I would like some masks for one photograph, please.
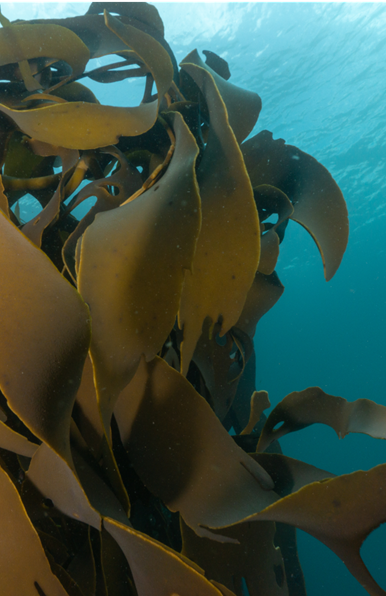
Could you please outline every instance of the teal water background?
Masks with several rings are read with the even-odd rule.
[[[282,298],[258,325],[256,337],[257,369],[257,388],[268,390],[273,407],[289,392],[317,385],[327,392],[353,400],[365,397],[386,405],[386,249],[386,109],[385,104],[386,4],[334,3],[155,3],[165,23],[165,35],[179,62],[193,49],[214,51],[230,62],[231,82],[260,93],[264,107],[254,132],[264,129],[311,154],[329,169],[342,190],[348,205],[350,224],[349,246],[338,273],[329,283],[324,282],[322,262],[315,244],[306,231],[291,221],[281,251],[277,272],[286,289]],[[315,425],[281,440],[284,453],[338,474],[347,473],[386,462],[386,444],[364,435],[351,435],[340,441],[330,427]],[[309,596],[363,596],[368,593],[354,580],[340,560],[328,548],[299,531],[299,550]],[[73,16],[86,13],[89,3],[2,3],[2,11],[10,20]],[[129,80],[113,85],[90,84],[100,101],[112,105],[135,105],[141,100],[143,83]],[[374,532],[362,548],[362,556],[377,581],[386,589],[386,530],[384,526]],[[30,216],[34,211],[33,201],[25,200],[20,213]]]

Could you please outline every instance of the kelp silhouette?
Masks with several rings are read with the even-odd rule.
[[[93,3],[84,17],[11,23],[2,15],[0,35],[0,132],[1,136],[0,239],[1,300],[0,335],[0,491],[1,497],[0,594],[30,596],[172,596],[245,594],[277,596],[306,594],[297,554],[294,527],[302,528],[332,548],[371,595],[385,594],[368,573],[358,549],[369,533],[384,521],[385,466],[338,477],[282,455],[275,438],[317,422],[331,425],[340,436],[354,431],[385,439],[386,408],[365,399],[351,403],[315,388],[288,395],[266,419],[262,411],[269,406],[267,393],[255,391],[253,338],[258,321],[279,299],[284,289],[274,269],[290,218],[305,227],[318,245],[327,280],[337,271],[348,241],[348,219],[343,195],[327,170],[313,158],[264,130],[247,141],[261,110],[260,96],[232,85],[227,63],[209,50],[205,64],[194,50],[178,65],[164,37],[163,23],[154,7],[144,3]],[[90,90],[78,81],[87,77],[106,84],[130,77],[145,77],[143,101],[136,107],[121,108],[101,105]],[[29,192],[42,205],[38,216],[22,223],[18,201]],[[98,200],[80,222],[70,212],[89,196]],[[111,64],[85,72],[89,59],[111,55]]]

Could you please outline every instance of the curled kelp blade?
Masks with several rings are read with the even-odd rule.
[[[59,273],[46,255],[37,248],[0,212],[0,268],[2,272],[2,290],[0,294],[0,304],[3,315],[0,320],[0,387],[8,402],[9,406],[38,438],[46,442],[70,462],[69,441],[69,429],[71,413],[90,339],[89,311],[79,294]]]
[[[250,404],[250,414],[249,418],[248,423],[245,428],[241,431],[240,435],[247,435],[251,433],[259,421],[264,410],[270,407],[270,402],[268,392],[264,390],[259,391],[254,391],[251,397]]]
[[[38,535],[29,518],[17,490],[6,472],[0,466],[0,497],[2,505],[0,511],[1,536],[0,545],[0,589],[2,594],[10,596],[39,594],[38,587],[41,592],[50,596],[68,596],[58,579],[52,572]]]
[[[244,596],[245,590],[243,583],[244,579],[250,596],[289,596],[288,587],[282,553],[274,544],[275,526],[274,522],[264,522],[257,524],[244,524],[227,530],[227,536],[233,539],[235,543],[222,543],[216,542],[206,537],[200,537],[182,521],[181,525],[183,544],[182,554],[204,569],[207,578],[221,583],[238,596]],[[299,592],[298,596],[303,593]]]
[[[116,18],[111,15],[105,9],[105,22],[107,27],[117,35],[128,47],[133,49],[149,70],[152,75],[157,86],[158,96],[158,106],[164,94],[168,90],[171,85],[173,77],[173,67],[169,56],[165,49],[151,36],[129,25],[125,25]]]
[[[116,143],[122,135],[133,136],[141,134],[150,128],[154,122],[156,115],[155,104],[144,104],[136,108],[125,108],[105,106],[77,101],[77,102],[60,103],[36,109],[24,110],[14,110],[4,105],[0,105],[0,110],[11,118],[22,131],[30,136],[46,143],[71,149],[92,149]]]
[[[276,232],[272,228],[262,235],[261,242],[261,255],[258,270],[261,273],[268,276],[274,272],[277,262],[279,255],[279,248],[280,240]]]
[[[293,532],[286,532],[271,521],[258,523],[242,523],[223,530],[224,534],[232,539],[237,540],[238,544],[228,543],[215,543],[207,538],[198,537],[182,520],[183,554],[204,567],[208,578],[222,582],[239,596],[244,595],[241,579],[245,580],[250,596],[291,594],[298,596],[306,594],[303,580],[297,557],[293,557],[296,547]],[[269,453],[252,455],[271,476],[275,484],[274,491],[282,497],[298,490],[307,484],[335,476],[326,471],[282,455]],[[284,552],[289,546],[292,551],[290,558],[287,553],[284,560]],[[283,552],[278,546],[278,541],[283,546]],[[296,582],[293,576],[297,573]],[[216,530],[217,534],[222,530]]]
[[[257,121],[262,105],[261,100],[258,94],[238,87],[229,82],[210,67],[208,63],[203,63],[196,49],[186,56],[180,64],[181,68],[191,76],[200,88],[200,85],[190,71],[184,67],[188,64],[193,64],[207,71],[213,78],[227,110],[230,125],[235,135],[237,142],[240,143],[248,136],[253,129]]]
[[[120,167],[111,176],[97,179],[84,186],[77,195],[75,201],[71,203],[71,210],[80,204],[87,198],[94,196],[97,197],[97,201],[94,205],[81,220],[74,231],[68,237],[63,246],[62,253],[63,260],[68,271],[76,284],[75,257],[75,251],[77,242],[90,224],[94,221],[96,214],[116,208],[141,187],[142,183],[140,174],[136,168],[129,164],[124,154],[115,147],[109,147],[102,151],[115,157]],[[85,158],[86,168],[92,158],[92,154]],[[109,188],[113,187],[115,194],[111,194]]]
[[[125,555],[130,565],[133,575],[138,596],[168,596],[172,595],[197,596],[220,596],[222,592],[205,578],[204,571],[180,554],[142,533],[121,524],[106,517],[103,522],[104,527],[118,543]],[[234,596],[234,594],[227,592],[227,596]]]
[[[144,484],[173,511],[179,511],[185,521],[198,535],[209,535],[200,525],[212,526],[219,525],[221,520],[242,519],[243,512],[260,510],[268,503],[272,502],[278,497],[269,489],[273,486],[270,477],[245,453],[234,443],[204,398],[197,393],[186,379],[163,360],[157,357],[148,364],[142,359],[134,378],[121,394],[114,411],[123,444],[128,452],[131,463]]]
[[[293,431],[299,430],[315,423],[321,423],[331,426],[339,437],[343,438],[351,432],[367,434],[375,438],[386,439],[386,407],[376,403],[371,400],[363,398],[350,402],[343,398],[327,394],[319,387],[312,387],[299,392],[293,392],[286,396],[274,409],[270,414],[265,424],[256,451],[264,451],[274,439],[278,439]],[[281,423],[280,428],[274,428]]]
[[[269,131],[263,131],[241,144],[242,153],[253,187],[266,184],[276,187],[285,193],[291,201],[294,207],[294,213],[289,217],[305,227],[315,240],[322,258],[326,281],[330,280],[338,269],[347,245],[348,237],[348,221],[347,208],[342,194],[337,184],[327,170],[311,156],[290,145],[285,145],[283,139],[273,140],[272,135]]]
[[[360,555],[360,548],[368,535],[386,521],[384,498],[386,487],[386,463],[366,471],[360,471],[308,484],[296,492],[281,499],[256,515],[246,518],[249,523],[269,520],[293,525],[307,532],[322,542],[340,557],[351,573],[367,591],[372,596],[385,596],[386,592],[377,584],[369,572]]]
[[[24,133],[40,141],[70,149],[92,149],[116,143],[121,136],[138,136],[151,128],[157,117],[159,103],[171,84],[173,76],[173,69],[168,54],[154,38],[129,25],[125,25],[110,15],[105,14],[106,24],[122,41],[133,49],[148,67],[157,85],[158,100],[132,108],[121,108],[77,101],[50,105],[36,109],[15,110],[0,103],[0,111],[9,116]]]
[[[91,354],[96,375],[98,399],[106,429],[109,429],[110,419],[116,397],[131,378],[142,354],[149,360],[158,353],[173,327],[179,306],[185,271],[191,266],[200,226],[200,203],[195,175],[195,162],[198,150],[193,137],[180,115],[176,113],[173,117],[176,145],[169,167],[161,179],[136,199],[127,203],[116,209],[98,215],[83,236],[78,280],[79,290],[91,308],[93,324]]]
[[[168,43],[164,38],[164,25],[156,7],[144,2],[92,2],[85,16],[93,14],[93,15],[103,13],[105,10],[119,14],[123,22],[138,28],[154,38],[162,45],[169,55],[173,68],[175,77],[178,75],[178,69],[176,59]],[[101,36],[98,41],[101,42]]]
[[[86,14],[100,14],[107,10],[111,13],[115,13],[140,22],[148,27],[157,31],[160,35],[164,36],[164,25],[156,7],[145,2],[132,3],[124,2],[92,2],[89,7]]]
[[[203,378],[206,387],[210,395],[210,403],[216,414],[220,420],[224,419],[231,406],[236,393],[238,384],[245,365],[245,350],[242,345],[239,350],[235,342],[231,331],[221,338],[218,337],[219,325],[216,325],[213,331],[212,337],[209,337],[208,327],[210,327],[206,321],[203,333],[197,343],[193,357],[193,361],[198,368]]]
[[[87,47],[77,35],[68,29],[59,25],[47,24],[14,24],[0,29],[0,67],[12,63],[18,63],[36,58],[53,58],[64,61],[71,67],[73,76],[82,74],[90,57],[90,53]]]
[[[216,72],[220,76],[227,81],[231,75],[229,68],[228,62],[215,53],[209,50],[203,50],[202,54],[203,53],[206,57],[205,61],[206,65]]]
[[[36,216],[23,226],[23,232],[36,246],[40,247],[42,242],[42,237],[45,229],[57,220],[59,216],[60,206],[65,197],[65,186],[74,170],[79,160],[79,152],[75,150],[71,150],[60,147],[56,147],[31,139],[30,146],[37,155],[45,157],[50,156],[56,156],[60,157],[62,164],[62,171],[60,180],[57,188],[51,199],[44,209]]]
[[[252,453],[251,456],[254,460],[259,462],[262,466],[271,476],[274,483],[274,490],[280,497],[284,497],[301,489],[303,486],[329,478],[334,478],[337,476],[329,472],[306,463],[284,455],[280,453]]]
[[[197,172],[197,176],[202,203],[202,226],[193,263],[192,272],[187,272],[181,302],[179,324],[184,333],[182,348],[182,371],[186,374],[205,319],[209,316],[213,325],[221,319],[221,337],[238,321],[257,268],[260,255],[260,227],[252,189],[237,141],[228,122],[227,110],[211,74],[202,68],[193,64],[183,64],[183,68],[194,80],[205,96],[210,114],[210,127],[206,148]]]
[[[263,273],[257,272],[252,285],[249,291],[242,311],[236,327],[248,334],[253,339],[258,321],[273,307],[283,294],[284,288],[275,271],[270,275],[264,275]],[[258,338],[258,341],[263,341],[263,338]]]
[[[288,218],[294,213],[294,208],[289,199],[283,192],[276,188],[267,184],[263,184],[253,189],[256,205],[259,215],[260,222],[263,222],[273,214],[277,213],[278,218],[275,224],[269,222],[261,225],[262,232],[261,245],[261,255],[259,265],[259,272],[270,276],[274,271],[279,255],[279,245],[282,241],[284,237],[284,230],[288,223]]]

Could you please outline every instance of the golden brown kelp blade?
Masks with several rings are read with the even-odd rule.
[[[244,524],[227,530],[226,535],[236,543],[222,543],[214,542],[208,538],[199,536],[182,521],[183,554],[205,569],[207,577],[223,584],[238,596],[244,596],[245,592],[242,581],[244,579],[250,596],[289,596],[288,588],[281,551],[274,545],[275,527],[274,522],[265,522],[250,524]]]
[[[91,352],[96,375],[98,398],[105,426],[109,427],[115,399],[133,375],[142,353],[150,361],[161,349],[175,323],[186,269],[191,268],[193,256],[200,227],[200,203],[194,169],[198,149],[193,137],[180,115],[176,113],[173,117],[176,145],[169,167],[163,177],[135,200],[129,202],[114,210],[98,215],[86,231],[83,238],[78,282],[80,291],[91,308],[93,320],[93,334]]]
[[[285,193],[294,205],[294,212],[290,218],[304,226],[314,239],[322,256],[326,280],[330,280],[338,269],[347,245],[348,237],[348,221],[347,208],[342,194],[338,186],[326,169],[311,156],[290,145],[286,145],[282,139],[273,140],[271,132],[263,131],[241,144],[243,156],[253,187],[266,184],[276,187]]]
[[[106,518],[103,523],[105,528],[114,538],[121,547],[132,569],[137,590],[139,595],[165,596],[181,594],[185,596],[219,596],[223,593],[204,577],[204,571],[178,553],[151,539],[146,535],[121,525],[113,520]],[[228,592],[226,596],[234,596]]]
[[[38,449],[32,458],[27,474],[27,478],[32,482],[44,497],[50,499],[57,509],[61,511],[70,517],[81,521],[99,530],[101,525],[100,514],[91,505],[83,488],[80,483],[76,474],[64,459],[52,450],[47,444],[43,443]]]
[[[226,107],[230,125],[235,135],[237,142],[240,143],[248,136],[253,129],[258,119],[262,107],[261,100],[257,93],[250,92],[228,82],[207,64],[202,61],[197,51],[198,50],[194,50],[184,58],[180,65],[184,72],[186,72],[195,79],[196,84],[200,85],[189,69],[183,67],[188,64],[193,64],[205,70],[212,76],[217,88]]]
[[[204,325],[203,332],[197,343],[193,358],[194,364],[198,367],[210,396],[209,401],[218,418],[223,421],[233,402],[246,360],[251,354],[246,355],[247,347],[242,344],[247,342],[240,342],[233,333],[238,333],[233,329],[222,338],[218,337],[219,325],[215,326],[211,337],[209,337],[209,325],[208,320]],[[248,337],[243,339],[250,342]]]
[[[97,197],[97,201],[93,207],[89,210],[79,223],[76,228],[69,236],[64,244],[62,251],[63,261],[70,275],[76,284],[75,257],[76,244],[87,228],[94,221],[96,214],[116,208],[141,187],[142,183],[140,174],[137,169],[128,162],[124,154],[114,147],[108,147],[102,152],[114,156],[117,160],[119,167],[111,176],[99,178],[89,183],[79,191],[74,201],[71,201],[71,211],[78,206],[86,199],[90,197]],[[93,157],[92,153],[87,156],[83,156],[84,167],[87,169]],[[114,195],[109,191],[113,189]]]
[[[142,359],[134,378],[121,394],[114,410],[122,441],[127,450],[135,470],[146,486],[173,511],[179,511],[187,524],[199,535],[209,535],[200,527],[221,525],[220,520],[240,519],[247,510],[255,511],[276,500],[277,496],[269,489],[273,486],[269,476],[246,454],[237,446],[225,430],[207,403],[183,376],[157,357],[148,364]]]
[[[228,123],[227,111],[213,78],[209,72],[193,64],[184,64],[183,69],[191,75],[205,96],[210,113],[211,125],[204,154],[198,168],[197,175],[202,203],[202,225],[191,272],[187,273],[181,300],[179,323],[184,333],[182,352],[182,372],[186,374],[205,319],[209,317],[213,325],[221,319],[220,336],[224,335],[238,320],[257,269],[260,255],[260,230],[257,212],[250,183],[234,133]]]
[[[261,594],[298,596],[306,594],[303,580],[297,559],[283,563],[283,554],[278,547],[278,532],[283,531],[272,523],[241,523],[222,531],[239,543],[216,543],[206,538],[200,538],[182,521],[183,553],[205,569],[208,577],[222,582],[239,596],[243,596],[242,578],[244,578],[251,596],[257,596]],[[274,489],[281,497],[296,491],[310,483],[333,477],[333,474],[279,454],[253,454],[253,458],[261,463],[271,476],[275,484]],[[293,573],[296,567],[300,573],[295,582],[288,574],[284,565],[288,565],[288,572]],[[291,548],[296,547],[294,541]],[[221,529],[214,532],[221,533]]]
[[[37,24],[12,24],[0,29],[0,68],[6,65],[30,60],[34,58],[54,58],[58,61],[63,59],[70,67],[74,76],[82,74],[90,57],[89,50],[79,37],[68,29],[59,25]],[[39,82],[35,81],[37,88],[41,88]]]
[[[255,361],[253,339],[257,322],[277,301],[285,290],[274,271],[289,218],[306,226],[320,248],[328,280],[340,264],[347,240],[347,213],[341,192],[329,174],[317,161],[264,131],[240,145],[255,126],[262,105],[259,96],[230,84],[228,63],[206,50],[206,65],[195,50],[183,61],[180,76],[173,54],[164,38],[164,27],[156,8],[145,3],[100,3],[93,3],[83,17],[13,24],[0,16],[0,76],[0,161],[4,166],[4,192],[0,191],[0,308],[0,500],[6,503],[0,547],[0,592],[10,596],[175,596],[241,596],[246,586],[252,596],[304,596],[305,590],[296,554],[295,525],[307,530],[334,550],[372,594],[381,595],[357,554],[362,540],[385,518],[377,488],[383,487],[384,467],[341,478],[276,453],[252,453],[265,420],[266,392],[255,392]],[[384,438],[385,409],[365,399],[352,403],[311,390],[288,397],[270,415],[261,434],[261,449],[285,433],[318,421],[332,425],[338,433],[363,432]],[[111,64],[89,71],[90,78],[106,85],[131,76],[147,77],[142,103],[134,108],[103,106],[79,80],[84,80],[87,60],[111,54]],[[49,254],[52,262],[10,222],[21,223],[19,199],[29,192],[39,201],[43,211],[22,229]],[[79,224],[70,211],[94,195],[98,200]],[[62,268],[61,251],[73,286],[52,265]],[[178,511],[182,519],[183,554],[179,554],[181,543]],[[58,157],[62,158],[62,172],[54,174]],[[233,438],[227,432],[232,426],[240,436]],[[367,502],[373,509],[361,516]]]
[[[10,117],[23,132],[36,139],[50,144],[71,149],[92,149],[116,143],[121,136],[137,136],[150,129],[156,120],[159,102],[172,83],[173,69],[168,54],[154,38],[129,25],[126,26],[110,15],[105,15],[106,24],[112,32],[137,53],[139,57],[148,67],[156,83],[158,92],[158,101],[145,104],[132,108],[111,107],[93,103],[73,102],[54,104],[36,109],[16,110],[0,104],[0,111]]]
[[[41,212],[23,226],[22,231],[36,246],[40,247],[44,230],[58,219],[61,204],[65,198],[65,186],[73,172],[79,160],[79,152],[74,150],[65,149],[61,147],[54,147],[41,142],[32,140],[31,147],[36,154],[44,157],[51,156],[56,156],[60,157],[62,164],[62,171],[60,180],[57,188],[51,199]]]
[[[2,505],[0,511],[1,534],[0,547],[0,589],[2,594],[9,596],[27,595],[38,594],[37,586],[46,594],[54,596],[68,596],[58,579],[52,572],[37,533],[28,517],[20,497],[15,487],[5,471],[0,466],[0,496]]]
[[[0,447],[11,451],[20,455],[27,457],[32,457],[38,447],[38,445],[28,440],[27,438],[11,429],[11,428],[4,423],[6,421],[0,421]]]
[[[72,409],[90,339],[90,325],[88,309],[80,296],[58,272],[47,256],[37,248],[0,212],[0,268],[2,272],[2,290],[0,294],[1,313],[0,352],[1,356],[0,375],[0,387],[10,407],[36,436],[49,444],[69,460],[69,428]]]
[[[359,552],[363,542],[370,533],[386,520],[384,501],[384,495],[386,488],[386,463],[364,472],[360,471],[330,479],[308,484],[296,492],[283,498],[255,516],[249,517],[247,521],[251,523],[270,520],[293,525],[309,533],[327,546],[339,556],[352,574],[372,596],[385,596],[386,592],[373,579],[363,561]]]
[[[360,399],[350,402],[343,398],[327,394],[318,387],[312,387],[300,392],[294,392],[286,396],[274,409],[270,414],[265,424],[256,451],[264,451],[273,440],[277,440],[289,433],[306,427],[315,423],[321,423],[331,426],[341,439],[351,432],[367,434],[375,438],[386,439],[386,407],[367,399]],[[281,423],[280,428],[274,428]]]

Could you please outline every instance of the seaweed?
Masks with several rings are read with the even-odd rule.
[[[0,192],[0,496],[0,584],[2,595],[89,596],[234,595],[301,596],[306,590],[296,547],[296,527],[305,530],[330,547],[371,595],[386,594],[370,575],[358,552],[365,538],[384,521],[385,466],[338,476],[283,455],[277,439],[317,422],[332,426],[340,437],[354,431],[385,439],[386,408],[366,399],[350,402],[313,387],[286,396],[266,418],[263,411],[270,406],[267,391],[256,390],[253,336],[260,318],[275,305],[285,290],[275,270],[290,219],[308,230],[319,249],[327,281],[337,272],[348,242],[348,215],[342,192],[327,170],[312,157],[263,130],[250,138],[262,107],[259,95],[232,85],[228,62],[207,49],[205,63],[195,49],[177,66],[156,8],[146,3],[92,3],[86,15],[71,18],[10,22],[1,15],[0,156],[2,166]],[[103,106],[82,81],[88,77],[107,85],[131,77],[144,78],[144,96],[138,107]],[[29,194],[39,202],[40,212],[28,221],[22,220],[19,201]],[[81,220],[72,212],[90,196],[97,200]],[[110,64],[87,70],[90,60],[109,55]]]

